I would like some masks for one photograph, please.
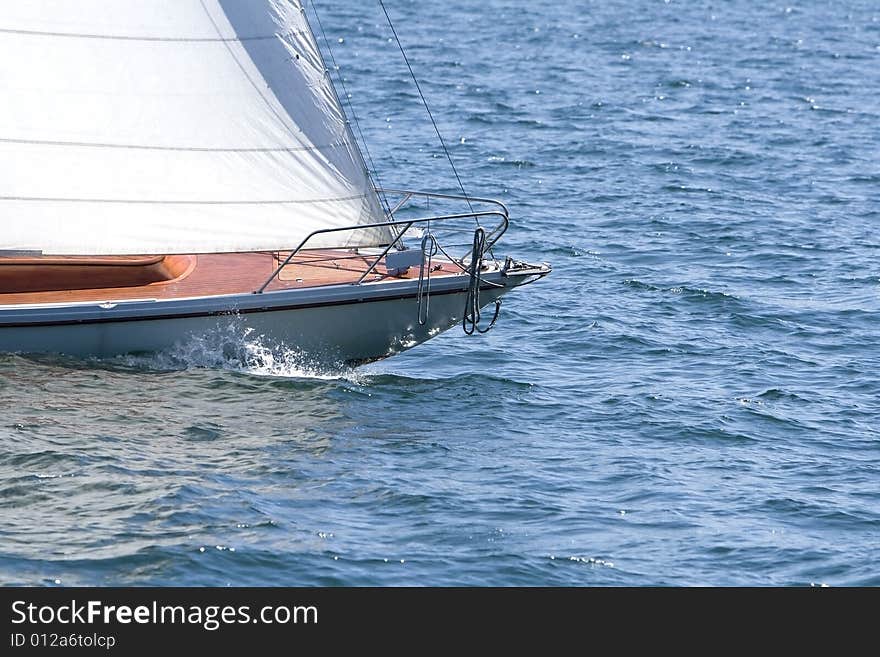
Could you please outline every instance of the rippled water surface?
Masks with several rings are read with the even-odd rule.
[[[502,251],[555,266],[550,278],[509,295],[496,330],[468,339],[457,329],[400,356],[353,372],[312,372],[292,354],[271,352],[256,339],[202,341],[156,356],[99,361],[0,355],[0,582],[39,585],[880,585],[880,347],[880,6],[867,0],[781,2],[508,0],[386,0],[469,192],[505,199],[514,218]],[[383,184],[455,191],[451,175],[379,8],[371,2],[321,0],[317,8]]]

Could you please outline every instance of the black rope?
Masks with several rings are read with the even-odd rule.
[[[454,174],[459,186],[471,212],[474,211],[467,193],[464,187],[453,160],[444,140],[426,99],[422,91],[418,80],[416,76],[397,33],[391,18],[384,4],[383,0],[378,0],[393,34],[420,97],[429,117]],[[480,220],[475,216],[475,220],[478,226]]]
[[[481,274],[486,244],[486,232],[481,226],[475,230],[471,259],[469,283],[467,290],[462,325],[465,334],[472,335],[476,332],[482,334],[486,333],[494,327],[499,316],[502,302],[500,298],[495,298],[495,307],[493,316],[489,324],[484,329],[479,326],[481,319],[481,309],[480,294],[482,283],[482,278]]]

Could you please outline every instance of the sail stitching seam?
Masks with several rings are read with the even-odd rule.
[[[168,151],[201,152],[261,153],[279,152],[320,151],[349,146],[351,142],[345,141],[318,146],[249,148],[195,147],[160,146],[129,144],[122,144],[87,142],[74,142],[43,140],[32,140],[13,138],[0,138],[0,143],[79,147],[124,149]]]
[[[293,204],[313,204],[333,202],[343,202],[366,198],[366,194],[349,196],[317,199],[265,200],[231,201],[215,200],[172,200],[150,199],[99,199],[77,198],[44,197],[10,196],[0,196],[0,201],[49,202],[92,203],[123,204],[212,205],[270,205]]]
[[[8,28],[0,28],[0,33],[33,36],[42,36],[68,38],[76,38],[106,40],[133,41],[156,42],[231,43],[249,41],[272,40],[278,38],[278,34],[229,37],[168,37],[121,35],[107,35],[88,33],[75,33],[27,30]],[[304,30],[296,30],[295,33],[304,34]]]

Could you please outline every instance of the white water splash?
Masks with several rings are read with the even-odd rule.
[[[424,228],[417,226],[412,226],[406,230],[403,235],[404,238],[409,238],[415,240],[420,240],[424,236],[425,232]]]
[[[150,354],[121,356],[113,359],[128,367],[163,370],[208,369],[228,370],[259,376],[285,378],[312,378],[328,380],[343,379],[357,381],[362,377],[353,370],[330,358],[307,353],[284,344],[276,344],[246,325],[238,318],[234,318],[227,324],[201,334],[193,335],[168,350]]]

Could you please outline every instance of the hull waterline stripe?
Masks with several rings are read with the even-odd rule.
[[[41,321],[41,320],[8,323],[0,321],[0,328],[46,327],[57,326],[152,321],[206,317],[217,317],[307,309],[409,299],[416,300],[418,293],[408,293],[401,295],[390,295],[372,298],[362,298],[333,301],[283,305],[266,307],[194,312],[173,313],[151,316],[140,316],[113,318],[97,318]],[[431,292],[432,296],[437,296],[464,293],[468,290],[464,288]],[[485,291],[499,289],[495,286],[484,286]],[[502,286],[504,290],[509,286]]]

